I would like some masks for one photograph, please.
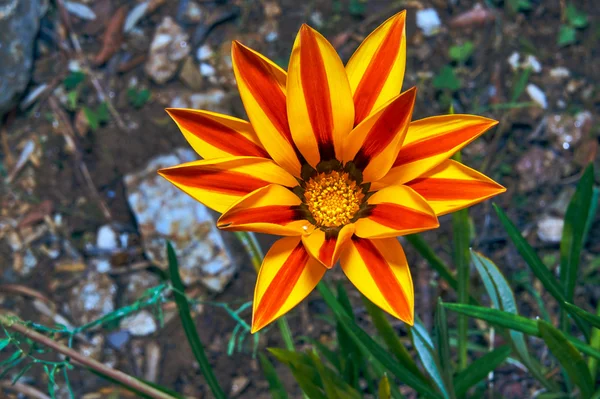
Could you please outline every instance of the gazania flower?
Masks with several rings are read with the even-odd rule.
[[[234,231],[241,230],[285,236],[275,243],[266,255],[259,273],[254,295],[252,331],[256,332],[290,310],[311,292],[323,276],[339,259],[344,272],[357,289],[384,310],[409,324],[414,320],[414,291],[407,260],[397,237],[439,227],[438,216],[472,205],[505,191],[499,184],[449,157],[498,122],[473,115],[446,115],[411,121],[416,92],[415,87],[401,93],[406,58],[405,11],[387,20],[366,38],[345,66],[330,43],[321,35],[307,25],[302,26],[295,40],[287,73],[267,58],[237,42],[232,45],[233,68],[242,99],[250,122],[202,110],[174,109],[167,110],[192,146],[204,159],[160,170],[162,176],[205,205],[223,214],[218,221],[218,228]]]

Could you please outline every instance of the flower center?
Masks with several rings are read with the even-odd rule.
[[[336,227],[344,225],[350,222],[360,208],[364,195],[362,189],[348,173],[333,170],[335,171],[316,174],[306,182],[304,196],[306,204],[318,227]]]

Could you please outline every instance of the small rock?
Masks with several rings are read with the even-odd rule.
[[[265,17],[269,19],[278,17],[281,13],[281,9],[278,3],[274,1],[266,1],[263,6]]]
[[[210,46],[208,44],[202,45],[204,46],[199,47],[196,54],[196,58],[200,61],[204,61],[208,60],[212,57],[214,53]]]
[[[513,71],[517,71],[519,69],[520,65],[520,54],[517,52],[513,52],[509,57],[507,60]]]
[[[224,91],[219,89],[212,89],[204,93],[196,93],[185,95],[181,95],[174,98],[170,103],[170,107],[177,108],[183,108],[202,109],[217,112],[226,113],[227,111],[224,107],[223,103],[226,96]]]
[[[310,20],[313,25],[317,28],[321,28],[324,24],[323,14],[319,11],[314,11],[310,16]]]
[[[592,114],[588,111],[584,111],[573,116],[566,114],[560,114],[552,115],[548,118],[547,129],[547,134],[555,144],[557,148],[561,148],[567,150],[578,145],[581,140],[587,133],[592,125]]]
[[[193,24],[198,23],[202,20],[203,15],[203,11],[199,5],[195,1],[189,0],[185,9],[183,16],[186,22]]]
[[[191,56],[187,57],[179,74],[179,77],[182,82],[192,89],[197,90],[201,89],[203,85],[203,76],[195,62],[193,60]]]
[[[432,36],[438,33],[441,26],[441,21],[436,10],[432,8],[424,9],[416,11],[416,23],[418,27],[422,30],[425,36]]]
[[[530,68],[533,72],[538,73],[542,71],[542,67],[540,63],[536,57],[530,54],[528,55],[521,62],[521,56],[518,52],[514,52],[508,57],[508,62],[514,72],[515,71]]]
[[[128,279],[125,287],[123,303],[129,305],[140,299],[146,292],[149,289],[157,286],[160,282],[159,278],[154,274],[148,271],[139,271],[127,276]]]
[[[554,152],[550,150],[546,150],[536,146],[532,148],[522,155],[516,165],[516,169],[520,176],[519,183],[519,189],[525,192],[530,191],[543,184],[552,183],[557,182],[560,177],[561,172],[556,161],[556,156]]]
[[[117,291],[117,287],[110,277],[105,274],[100,274],[92,272],[87,274],[83,280],[79,282],[79,284],[72,288],[69,303],[71,314],[76,324],[81,325],[86,324],[103,316],[115,310],[114,302]]]
[[[207,77],[211,77],[215,75],[215,68],[209,64],[207,63],[202,63],[200,66],[200,72],[203,76]]]
[[[149,335],[153,333],[157,330],[157,325],[152,314],[148,310],[143,310],[135,314],[127,317],[121,320],[120,324],[120,328],[129,332],[133,336],[145,336]]]
[[[2,35],[0,50],[0,103],[0,117],[13,106],[15,101],[21,94],[26,87],[30,79],[33,62],[35,40],[38,30],[40,17],[44,14],[46,7],[43,1],[37,0],[21,1],[17,0],[9,1],[0,1],[0,31]]]
[[[555,67],[550,70],[550,76],[555,79],[560,80],[565,79],[570,77],[570,72],[567,68],[563,67]]]
[[[229,396],[233,398],[239,396],[248,386],[250,382],[249,378],[245,376],[238,376],[233,378],[231,390]]]
[[[130,338],[130,333],[127,331],[120,330],[115,332],[109,333],[107,336],[107,341],[110,346],[116,350],[120,350],[129,342]]]
[[[107,250],[111,251],[119,249],[119,243],[118,236],[114,229],[109,225],[104,225],[99,228],[97,235],[97,239],[96,246],[100,249]]]
[[[531,83],[527,85],[526,90],[531,99],[536,103],[543,109],[546,109],[548,104],[547,103],[546,95],[544,93],[539,87]]]
[[[166,249],[166,239],[171,241],[178,255],[183,282],[188,285],[200,282],[214,291],[221,292],[235,272],[235,266],[225,248],[223,240],[207,208],[175,187],[156,173],[158,169],[191,161],[197,158],[191,150],[180,149],[171,154],[153,158],[143,171],[125,176],[128,202],[137,220],[142,239],[144,250],[149,259],[162,267],[167,268]]]
[[[184,32],[180,26],[176,24],[171,17],[166,16],[157,29],[150,47],[150,53],[145,66],[145,73],[157,83],[162,84],[166,82],[174,76],[178,68],[179,64],[190,52],[190,47],[188,42],[189,38],[188,34]]]
[[[561,241],[564,224],[564,220],[563,219],[551,216],[544,216],[538,223],[538,236],[543,242],[556,244]]]

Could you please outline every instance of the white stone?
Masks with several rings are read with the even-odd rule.
[[[153,333],[157,330],[157,324],[153,316],[148,310],[143,310],[135,314],[127,317],[121,320],[120,324],[120,328],[129,332],[133,336],[145,336],[149,335]]]
[[[207,63],[203,63],[201,64],[200,65],[200,72],[203,76],[210,77],[215,75],[215,68],[211,65]]]
[[[541,108],[546,109],[548,104],[547,103],[547,99],[545,94],[539,87],[534,84],[531,83],[527,85],[526,90],[531,99],[541,107]]]
[[[196,56],[199,61],[204,61],[208,60],[212,57],[214,53],[210,46],[206,44],[200,47],[199,47],[197,51]]]
[[[189,54],[190,48],[188,44],[189,36],[171,17],[166,16],[156,30],[153,40],[150,46],[150,53],[147,61],[145,65],[145,71],[148,76],[152,78],[155,82],[160,84],[164,83],[173,77],[178,69],[180,62]]]
[[[564,224],[564,220],[563,219],[551,216],[544,216],[538,223],[538,237],[543,241],[547,243],[558,243],[561,241]]]
[[[97,235],[96,245],[99,249],[108,250],[115,250],[119,248],[117,234],[110,225],[104,225],[99,228]]]
[[[233,275],[236,268],[226,249],[220,233],[216,228],[215,221],[206,207],[178,189],[156,173],[158,169],[196,160],[197,156],[191,150],[180,149],[171,154],[157,157],[151,160],[143,171],[124,177],[128,201],[138,223],[146,256],[152,261],[162,267],[167,268],[166,249],[166,240],[171,241],[178,256],[181,276],[184,283],[188,285],[200,282],[214,291],[222,291]]]
[[[563,67],[555,67],[550,70],[550,75],[552,78],[559,79],[565,79],[571,76],[570,72],[567,68]]]
[[[432,36],[436,34],[439,30],[441,26],[441,21],[438,15],[436,10],[432,8],[420,10],[416,11],[416,23],[418,27],[422,30],[425,36]]]

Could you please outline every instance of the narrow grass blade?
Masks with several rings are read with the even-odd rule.
[[[513,292],[505,278],[495,264],[488,258],[474,251],[471,251],[472,260],[477,270],[481,277],[487,292],[495,308],[513,314],[518,315],[515,297]],[[535,378],[539,380],[545,387],[551,390],[557,389],[544,375],[538,364],[531,359],[523,333],[518,331],[510,330],[509,337],[521,361],[525,365]]]
[[[512,329],[522,332],[529,335],[540,336],[536,321],[531,320],[524,317],[501,311],[484,307],[460,304],[444,304],[443,306],[450,310],[476,318],[483,320],[498,327]],[[600,351],[569,335],[565,336],[577,349],[586,354],[600,360]]]
[[[496,205],[496,204],[492,204],[501,222],[520,255],[522,256],[534,274],[540,281],[545,288],[558,302],[559,306],[563,307],[566,300],[564,288],[562,284],[554,277],[516,227],[503,211]],[[574,321],[583,333],[587,335],[587,327],[579,317],[574,317]]]
[[[348,316],[346,312],[337,300],[329,288],[323,281],[316,286],[328,305],[332,310],[337,319],[349,334],[356,344],[363,347],[375,359],[402,382],[411,387],[425,398],[438,398],[441,397],[419,378],[407,369],[402,366],[381,346],[368,334],[363,330],[352,320]]]
[[[430,246],[425,241],[421,236],[417,234],[404,236],[407,240],[417,251],[421,256],[427,260],[429,264],[440,276],[443,279],[447,282],[449,286],[456,290],[458,289],[458,283],[453,273],[440,257],[438,257]]]
[[[454,393],[453,380],[454,366],[453,368],[451,358],[448,329],[448,325],[445,308],[444,309],[442,299],[438,297],[438,303],[436,308],[435,325],[435,329],[436,345],[442,377],[451,397],[455,397]]]
[[[170,276],[174,289],[174,296],[185,333],[193,353],[208,384],[215,398],[220,399],[225,399],[226,397],[217,380],[206,356],[203,345],[200,339],[191,315],[188,301],[183,293],[185,288],[179,274],[178,263],[175,252],[171,244],[167,242],[167,250]]]
[[[532,71],[532,67],[528,67],[523,70],[516,81],[513,87],[513,91],[511,97],[511,103],[515,103],[523,92],[526,86],[530,75]]]
[[[590,341],[590,346],[596,350],[600,350],[600,329],[594,328],[596,329],[592,329]],[[588,360],[588,368],[592,377],[595,382],[597,374],[599,360],[591,357]],[[600,318],[600,305],[597,306],[596,316]]]
[[[566,212],[562,237],[560,248],[560,280],[563,282],[565,299],[568,302],[573,302],[573,297],[578,274],[579,264],[582,249],[584,244],[583,240],[588,218],[590,211],[593,194],[594,174],[593,164],[590,164],[586,169],[569,204]],[[562,311],[561,322],[562,330],[567,331],[568,327],[568,321],[566,312]]]
[[[501,365],[506,359],[512,351],[511,347],[508,344],[495,349],[471,363],[468,367],[457,375],[454,380],[455,393],[458,398],[462,398],[466,396],[467,391],[473,386],[485,378],[491,372]]]
[[[541,336],[552,353],[557,359],[566,372],[570,379],[580,388],[581,392],[582,398],[590,398],[594,390],[594,384],[586,364],[583,358],[577,349],[570,343],[562,332],[543,320],[538,320],[538,327]]]
[[[444,398],[449,399],[451,390],[448,389],[443,378],[437,354],[434,348],[433,342],[426,329],[419,320],[416,320],[414,325],[411,329],[411,334],[413,339],[413,343],[421,360],[425,369],[431,377]]]
[[[383,339],[390,352],[393,354],[400,363],[423,381],[428,383],[428,380],[418,367],[412,356],[401,342],[398,336],[391,325],[388,321],[383,311],[369,300],[363,296],[363,302],[369,315],[379,334]]]
[[[378,390],[378,399],[390,399],[391,397],[391,390],[389,380],[387,376],[387,374],[384,374],[379,383]]]
[[[600,329],[600,316],[590,313],[582,309],[571,303],[565,302],[565,307],[568,312],[573,315],[579,317],[589,323],[595,328]]]
[[[261,353],[258,353],[259,361],[264,375],[269,385],[269,390],[273,399],[287,399],[288,397],[284,387],[276,372],[274,367],[267,357]]]

